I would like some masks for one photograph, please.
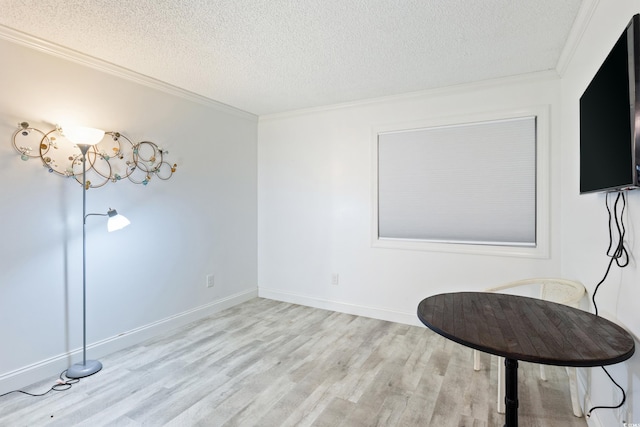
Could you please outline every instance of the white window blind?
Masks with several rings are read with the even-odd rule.
[[[382,239],[411,239],[450,243],[536,247],[536,117],[531,116],[448,126],[378,133],[378,236]]]

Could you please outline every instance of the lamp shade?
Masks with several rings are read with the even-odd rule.
[[[107,213],[109,217],[108,219],[107,226],[108,232],[119,230],[129,225],[130,221],[124,216],[117,213],[116,209],[110,209]]]
[[[76,144],[90,145],[94,145],[101,141],[105,135],[104,131],[99,129],[87,127],[63,127],[63,132],[65,137],[72,142]]]

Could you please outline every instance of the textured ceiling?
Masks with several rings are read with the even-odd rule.
[[[555,69],[582,0],[197,0],[0,0],[0,25],[7,27],[108,62],[254,114],[259,115],[397,94],[526,73]]]

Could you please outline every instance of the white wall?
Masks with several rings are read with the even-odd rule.
[[[259,127],[258,166],[259,218],[258,234],[260,295],[277,299],[408,323],[419,324],[415,314],[418,302],[427,296],[444,291],[477,290],[523,277],[559,275],[560,269],[559,199],[560,133],[558,115],[560,103],[559,78],[553,72],[347,105],[261,117]],[[550,258],[546,259],[373,248],[371,237],[372,198],[372,151],[373,129],[382,126],[507,110],[516,110],[540,105],[550,106],[550,143],[551,231]],[[333,272],[339,274],[339,286],[330,285]]]
[[[107,235],[105,222],[96,216],[88,219],[88,328],[89,358],[95,358],[166,328],[188,321],[257,294],[257,146],[257,117],[225,107],[170,94],[0,39],[0,86],[0,223],[0,393],[49,376],[54,378],[69,362],[68,355],[81,347],[81,269],[82,189],[76,181],[47,173],[37,158],[23,163],[10,141],[18,122],[25,120],[50,131],[55,123],[69,120],[104,129],[121,131],[135,141],[150,140],[169,150],[169,160],[179,163],[177,173],[168,181],[153,180],[147,187],[124,181],[89,190],[87,197],[88,212],[104,212],[112,206],[131,220],[131,227]],[[205,274],[215,273],[215,288],[206,289]]]
[[[562,76],[562,226],[560,231],[562,236],[562,272],[564,276],[575,277],[584,283],[590,294],[604,275],[610,258],[605,255],[609,242],[604,194],[579,195],[579,99],[587,85],[633,15],[640,12],[640,3],[636,0],[600,0],[591,11],[592,15],[576,49]],[[638,245],[638,234],[640,230],[640,191],[628,192],[627,220],[627,243],[632,255],[630,265],[622,270],[614,266],[607,280],[597,293],[597,301],[600,313],[625,326],[637,338],[640,334],[640,317],[638,307],[640,296],[640,274],[637,263]],[[622,411],[600,410],[594,411],[592,416],[603,426],[620,425],[624,415],[627,422],[640,423],[640,361],[637,355],[627,362],[613,366],[609,370],[628,394],[628,405]],[[617,405],[622,395],[600,369],[588,369],[581,372],[590,386],[587,405]]]
[[[93,219],[88,232],[89,255],[88,336],[93,358],[152,333],[255,294],[257,282],[262,296],[416,324],[416,304],[425,296],[445,291],[472,290],[523,277],[559,275],[580,280],[592,291],[609,262],[604,255],[608,241],[603,195],[578,196],[578,97],[632,15],[640,11],[637,0],[600,0],[560,80],[551,73],[260,118],[259,131],[254,117],[211,104],[205,105],[131,82],[1,40],[0,135],[5,135],[5,144],[0,144],[0,230],[4,241],[0,248],[0,393],[43,377],[55,375],[68,364],[67,354],[77,351],[81,342],[80,315],[81,188],[76,182],[50,175],[34,160],[22,162],[9,141],[18,121],[53,124],[68,118],[101,128],[119,130],[136,140],[149,139],[169,148],[170,159],[178,162],[178,173],[169,182],[152,181],[148,188],[122,181],[89,191],[88,204],[90,212],[114,207],[132,219],[132,227],[107,236],[99,219]],[[543,259],[371,248],[372,132],[375,127],[490,111],[525,108],[538,105],[550,105],[550,214],[551,226],[550,259]],[[639,336],[640,324],[636,302],[640,296],[638,264],[633,258],[630,266],[621,271],[615,269],[599,294],[600,310]],[[639,365],[637,356],[610,370],[628,393],[629,422],[640,422]],[[620,395],[598,369],[582,371],[589,387],[588,401],[596,405],[617,403]],[[631,192],[627,214],[630,250],[635,254],[640,207],[640,193]],[[620,418],[612,411],[596,411],[589,423],[618,426]],[[203,277],[208,273],[216,274],[216,287],[206,290]],[[339,273],[339,285],[330,285],[332,273]]]

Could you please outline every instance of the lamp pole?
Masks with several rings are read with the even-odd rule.
[[[90,146],[89,144],[77,144],[83,156],[83,172],[82,176],[83,198],[83,246],[82,250],[83,262],[82,298],[83,316],[83,362],[75,364],[68,368],[66,375],[69,378],[82,378],[94,374],[102,369],[102,364],[98,360],[86,360],[86,220],[87,216],[86,211],[86,156]]]

